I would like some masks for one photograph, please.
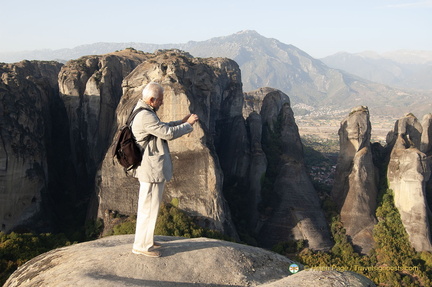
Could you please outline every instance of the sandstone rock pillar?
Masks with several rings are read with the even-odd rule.
[[[420,151],[424,153],[428,156],[432,156],[432,114],[430,113],[425,115],[424,114],[422,121],[422,130],[420,147]]]
[[[55,62],[38,62],[23,61],[15,64],[8,64],[0,63],[0,231],[9,232],[19,227],[23,230],[37,231],[39,227],[46,228],[52,224],[48,218],[52,211],[47,206],[54,208],[49,203],[48,197],[50,192],[62,192],[57,190],[50,190],[50,183],[55,181],[49,165],[52,153],[49,149],[55,143],[57,138],[53,136],[53,122],[58,119],[52,119],[53,112],[49,109],[54,106],[57,98],[56,92],[58,88],[55,83],[62,64]],[[62,162],[61,158],[55,162]]]
[[[306,240],[310,248],[316,250],[325,250],[330,248],[332,244],[330,234],[318,196],[307,174],[303,159],[303,148],[290,104],[289,97],[277,89],[263,88],[246,94],[249,102],[244,109],[244,113],[251,109],[260,112],[262,123],[262,137],[263,147],[268,163],[265,181],[267,182],[263,192],[262,204],[264,208],[261,212],[261,220],[258,225],[260,242],[263,246],[270,247],[279,242],[295,240]]]
[[[371,132],[368,107],[360,106],[355,108],[350,112],[349,116],[342,121],[339,131],[340,143],[340,148],[335,177],[334,185],[332,191],[332,197],[340,210],[341,220],[346,230],[347,235],[350,236],[353,244],[360,253],[368,253],[372,248],[374,243],[372,231],[376,222],[375,214],[377,194],[377,190],[376,173],[372,158],[372,154],[370,142]]]
[[[422,135],[423,132],[429,134],[429,131],[423,131],[422,127],[415,116],[410,113],[396,122],[394,132],[388,137],[393,144],[387,173],[389,184],[389,188],[393,190],[395,205],[400,214],[402,222],[408,234],[411,244],[418,252],[423,251],[432,251],[432,246],[430,228],[428,217],[428,209],[425,191],[425,186],[430,176],[430,164],[425,154],[418,149],[422,147],[426,151],[427,144]]]
[[[237,234],[232,222],[230,212],[222,193],[224,175],[219,160],[215,135],[220,122],[233,122],[241,116],[243,98],[238,66],[235,62],[227,59],[209,59],[193,58],[189,54],[178,51],[160,51],[141,64],[127,76],[123,82],[123,94],[116,112],[118,126],[122,125],[140,97],[143,88],[150,81],[160,82],[165,89],[164,103],[158,112],[160,119],[165,122],[181,119],[189,113],[197,113],[200,119],[190,134],[169,142],[174,168],[174,178],[167,184],[163,201],[174,203],[180,209],[195,217],[202,226],[218,231],[237,239]],[[137,214],[138,182],[135,178],[126,177],[119,165],[113,165],[111,155],[107,153],[98,174],[97,183],[99,202],[98,215],[106,220],[106,211],[115,210],[122,214],[131,215]],[[221,138],[235,133],[233,124],[231,129],[226,127],[221,133]],[[232,162],[237,162],[232,158]]]

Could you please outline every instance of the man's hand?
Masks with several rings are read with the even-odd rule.
[[[189,118],[192,114],[189,114],[185,116],[182,120],[183,123],[186,123],[187,122]]]
[[[191,125],[192,125],[199,120],[198,116],[195,114],[191,114],[186,121],[187,122]]]

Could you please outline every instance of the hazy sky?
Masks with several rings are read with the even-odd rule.
[[[219,0],[215,1],[197,0],[131,0],[119,1],[105,0],[101,1],[91,0],[0,0],[1,17],[0,40],[0,52],[45,49],[73,48],[80,45],[101,42],[136,42],[160,44],[207,40],[214,37],[231,35],[242,30],[255,30],[262,35],[269,38],[275,38],[286,44],[291,44],[318,58],[333,54],[339,51],[358,52],[369,50],[381,52],[403,49],[422,50],[432,50],[432,0],[297,0]]]

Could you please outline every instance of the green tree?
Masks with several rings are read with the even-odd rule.
[[[0,285],[3,285],[9,276],[20,266],[29,260],[37,256],[50,250],[71,244],[64,234],[52,234],[48,233],[44,234],[37,234],[27,233],[21,234],[13,232],[9,234],[6,234],[0,231]]]

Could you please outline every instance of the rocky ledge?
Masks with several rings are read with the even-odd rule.
[[[259,286],[267,287],[292,286],[335,286],[341,284],[349,284],[344,286],[375,286],[372,282],[366,278],[351,272],[325,271],[302,271],[290,276],[289,266],[295,262],[283,256],[263,249],[230,242],[203,238],[190,239],[174,237],[158,236],[157,240],[162,244],[162,258],[151,258],[130,253],[134,235],[122,235],[109,237],[53,250],[37,257],[29,261],[22,266],[9,278],[4,287],[18,286],[22,287],[29,286],[129,286]]]

